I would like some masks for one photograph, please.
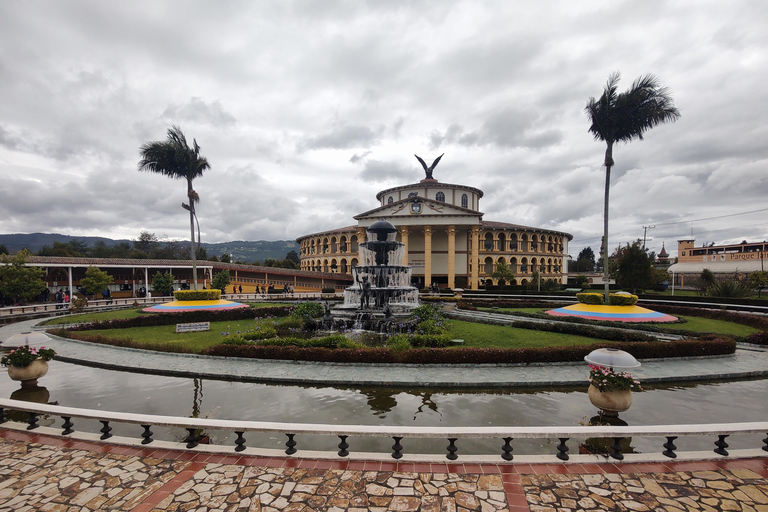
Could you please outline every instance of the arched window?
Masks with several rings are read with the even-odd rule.
[[[487,275],[489,275],[493,273],[493,261],[491,257],[487,257],[484,262],[484,267],[483,272]]]
[[[436,200],[441,202],[445,202],[445,194],[442,192],[437,192],[436,196]]]
[[[393,196],[389,196],[388,199],[388,204],[392,204],[393,202]]]
[[[461,206],[465,208],[468,208],[468,195],[466,194],[462,194],[461,201]]]
[[[486,233],[484,239],[484,247],[486,251],[490,251],[493,250],[494,242],[492,233]]]

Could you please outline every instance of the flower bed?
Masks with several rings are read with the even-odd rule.
[[[207,355],[219,356],[328,362],[369,363],[440,364],[521,364],[559,362],[580,362],[596,347],[588,346],[555,347],[518,349],[434,348],[417,348],[399,351],[390,348],[354,349],[338,348],[334,349],[314,347],[309,348],[250,345],[231,345],[221,344],[203,351]],[[627,342],[621,344],[621,348],[631,353],[639,359],[647,359],[671,357],[730,355],[735,351],[736,342],[728,338],[713,338],[701,340],[687,340],[670,343],[666,342]]]

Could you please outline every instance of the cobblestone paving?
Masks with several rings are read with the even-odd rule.
[[[748,468],[660,473],[609,474],[549,474],[521,476],[521,482],[532,512],[567,512],[579,510],[597,511],[601,510],[634,511],[638,512],[651,511],[683,512],[696,511],[710,512],[723,511],[768,512],[768,485],[765,477]]]
[[[508,510],[501,475],[428,473],[249,467],[230,465],[208,464],[151,510],[175,512],[190,510],[265,511],[299,512],[311,510],[344,511],[420,511],[429,512],[473,510],[493,511]]]
[[[163,450],[78,441],[0,428],[0,512],[85,512],[107,510],[131,510],[135,512],[252,512],[305,512],[316,511],[351,512],[415,511],[432,512],[492,512],[649,511],[682,512],[703,511],[768,512],[768,458],[653,464],[510,464],[506,465],[428,464],[288,459]]]
[[[60,447],[2,439],[0,443],[0,512],[61,511],[131,510],[180,473],[190,463],[181,461],[101,453],[86,450],[64,449]]]

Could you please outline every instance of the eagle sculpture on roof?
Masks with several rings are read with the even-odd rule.
[[[425,161],[417,155],[414,155],[421,164],[426,174],[426,179],[433,179],[433,171],[436,166],[444,154],[443,152],[438,158],[434,160],[431,166],[427,167]]]

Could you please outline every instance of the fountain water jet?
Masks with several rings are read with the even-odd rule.
[[[405,245],[395,240],[397,230],[394,225],[384,219],[373,223],[367,230],[367,240],[360,244],[360,256],[361,264],[352,268],[354,284],[345,290],[343,304],[333,308],[333,316],[351,321],[354,329],[383,330],[399,319],[407,317],[419,305],[417,288],[411,285],[411,267],[402,264],[405,254]]]

